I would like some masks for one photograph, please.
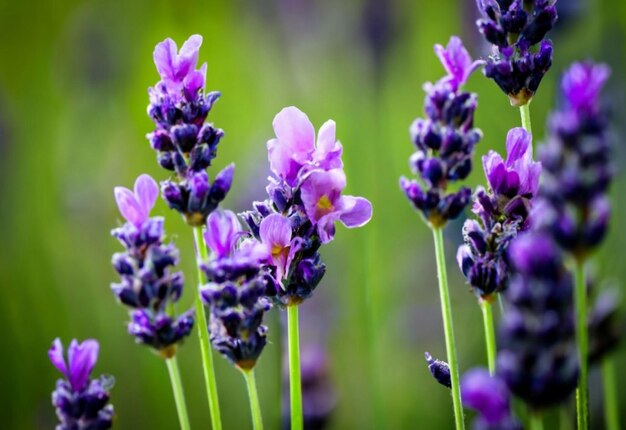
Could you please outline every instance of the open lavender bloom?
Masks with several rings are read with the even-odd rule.
[[[372,205],[366,198],[344,195],[343,191],[346,185],[346,179],[341,158],[342,147],[335,137],[335,121],[328,121],[320,128],[316,140],[314,128],[306,115],[296,107],[287,107],[276,115],[273,125],[277,137],[267,142],[270,166],[275,176],[270,178],[267,190],[269,197],[265,202],[254,202],[254,209],[242,214],[252,233],[264,246],[269,257],[265,265],[274,281],[274,287],[268,289],[282,305],[298,304],[309,297],[322,278],[326,269],[318,251],[320,246],[333,240],[337,220],[349,228],[362,227],[372,218]]]
[[[576,388],[579,374],[579,363],[575,337],[575,328],[573,316],[572,277],[565,269],[560,251],[551,238],[540,232],[532,231],[519,236],[510,246],[510,256],[515,272],[505,293],[509,303],[507,310],[503,315],[499,332],[499,351],[497,359],[497,372],[514,394],[536,409],[547,407],[565,401]]]
[[[127,222],[121,227],[112,230],[112,235],[118,239],[126,249],[124,253],[115,253],[111,262],[121,278],[121,282],[112,284],[112,290],[120,302],[132,309],[128,331],[138,342],[151,346],[167,359],[176,353],[176,345],[190,333],[194,322],[193,311],[188,311],[177,317],[173,317],[167,312],[172,304],[177,302],[181,296],[184,282],[183,275],[179,272],[171,273],[169,269],[178,263],[178,251],[173,244],[163,244],[164,237],[163,218],[149,216],[158,196],[158,184],[149,176],[144,174],[138,177],[135,183],[134,191],[121,187],[116,187],[114,193],[120,212]]]
[[[478,7],[484,18],[477,20],[477,27],[486,40],[494,47],[483,73],[489,78],[493,79],[509,98],[512,106],[523,106],[532,99],[543,77],[551,66],[553,50],[551,41],[545,39],[546,35],[552,28],[557,19],[556,0],[477,0]]]
[[[611,154],[606,117],[600,108],[599,94],[610,73],[606,64],[574,63],[564,74],[561,87],[564,98],[564,106],[552,114],[548,123],[548,137],[546,143],[540,147],[540,157],[544,170],[541,192],[542,198],[533,219],[538,228],[544,228],[551,233],[560,246],[579,259],[583,259],[605,238],[610,212],[610,205],[606,194],[614,172],[610,160]]]
[[[483,167],[489,186],[487,190],[481,187],[477,189],[472,210],[480,220],[467,220],[464,225],[463,232],[465,244],[460,247],[457,253],[457,260],[460,268],[476,294],[483,299],[489,300],[491,295],[503,290],[507,284],[510,269],[508,264],[507,251],[511,240],[516,237],[518,232],[528,229],[528,218],[532,205],[532,201],[537,194],[542,164],[533,161],[531,135],[522,128],[513,128],[507,135],[507,157],[505,161],[496,151],[490,151],[483,159]]]
[[[464,405],[477,411],[479,415],[475,421],[473,428],[477,430],[522,430],[522,426],[515,418],[512,413],[510,405],[510,393],[506,385],[502,379],[497,376],[491,376],[486,369],[475,368],[468,371],[463,375],[461,382],[461,394]]]
[[[416,119],[409,129],[417,151],[410,157],[410,166],[413,173],[419,175],[422,183],[402,177],[399,184],[409,200],[431,226],[440,228],[449,220],[457,217],[465,208],[470,201],[471,189],[462,186],[458,192],[448,192],[449,183],[465,179],[471,172],[473,149],[482,136],[480,131],[473,127],[474,112],[477,105],[477,94],[462,92],[460,88],[479,63],[471,62],[469,55],[458,38],[452,37],[447,47],[436,46],[435,50],[449,74],[434,84],[427,83],[424,87],[427,94],[423,105],[427,117]]]
[[[96,340],[88,339],[79,344],[76,339],[71,342],[68,349],[68,358],[66,362],[62,342],[57,338],[53,343],[48,353],[50,359],[53,365],[64,375],[65,379],[59,379],[56,384],[56,388],[52,395],[52,404],[56,409],[56,413],[60,423],[56,426],[56,430],[64,430],[87,429],[102,430],[111,428],[114,414],[113,406],[108,404],[110,396],[109,392],[115,382],[111,376],[101,376],[97,379],[90,379],[90,375],[97,361],[99,349],[99,345]]]
[[[254,367],[266,343],[267,326],[262,325],[263,315],[270,309],[271,305],[266,296],[266,278],[261,270],[263,261],[268,259],[268,255],[264,247],[254,239],[247,238],[236,215],[230,211],[215,210],[207,219],[207,229],[204,236],[206,244],[211,251],[211,259],[200,263],[200,267],[207,274],[208,283],[201,288],[201,298],[210,310],[209,330],[213,347],[240,369],[249,370]]]
[[[177,174],[177,180],[169,180],[162,183],[163,196],[170,208],[179,212],[191,226],[204,225],[207,216],[224,199],[230,188],[233,174],[233,166],[228,166],[216,175],[212,184],[205,170],[210,166],[217,153],[217,147],[224,134],[222,130],[205,121],[213,105],[220,96],[219,92],[204,93],[206,77],[206,62],[200,69],[196,70],[202,37],[194,34],[183,45],[179,52],[174,41],[168,38],[155,47],[154,62],[161,79],[154,87],[149,89],[150,101],[148,113],[157,127],[155,131],[146,135],[151,145],[158,155],[158,161],[161,166]]]

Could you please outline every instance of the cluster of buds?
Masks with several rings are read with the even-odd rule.
[[[267,327],[262,324],[264,314],[271,308],[269,300],[265,297],[267,278],[262,270],[262,262],[267,259],[266,249],[258,242],[246,236],[237,217],[233,212],[217,210],[209,215],[204,239],[211,252],[209,260],[200,262],[200,266],[207,276],[208,283],[201,288],[201,298],[210,311],[209,330],[213,347],[239,368],[245,371],[252,369],[266,344]]]
[[[110,392],[115,380],[110,376],[103,375],[96,379],[90,379],[90,375],[98,359],[99,345],[96,340],[89,339],[79,344],[75,339],[71,342],[68,349],[68,361],[65,360],[62,342],[57,338],[48,352],[51,363],[66,377],[57,381],[56,388],[52,394],[52,402],[59,420],[56,430],[68,430],[85,429],[104,430],[112,427],[114,412],[113,406],[109,404]]]
[[[262,202],[254,202],[254,209],[242,214],[252,233],[264,246],[269,256],[266,267],[271,275],[268,291],[282,305],[297,305],[310,296],[325,274],[326,267],[322,261],[319,252],[320,246],[333,240],[335,233],[335,224],[338,220],[348,228],[360,227],[370,220],[372,213],[371,203],[366,198],[343,195],[346,179],[341,158],[342,146],[335,138],[335,121],[329,120],[321,127],[316,139],[314,128],[307,116],[296,107],[287,107],[277,114],[272,125],[277,136],[267,143],[271,170],[275,174],[267,188],[269,198]]]
[[[118,239],[125,248],[125,252],[114,254],[112,263],[121,278],[121,282],[112,284],[112,289],[119,301],[132,309],[128,331],[140,343],[148,345],[158,351],[163,357],[168,358],[175,354],[177,344],[191,332],[194,321],[193,311],[188,311],[174,318],[169,313],[173,304],[178,301],[182,293],[184,281],[182,272],[171,273],[170,268],[176,265],[178,260],[178,251],[173,244],[164,244],[163,217],[148,217],[158,197],[158,185],[149,175],[140,175],[135,182],[134,191],[121,187],[115,187],[115,196],[120,212],[127,222],[121,227],[112,230],[112,235]]]
[[[478,0],[478,6],[483,18],[477,21],[477,27],[486,40],[493,46],[493,51],[487,62],[484,72],[488,78],[493,79],[496,83],[509,98],[512,106],[523,106],[531,100],[537,90],[542,79],[551,66],[553,53],[552,42],[544,38],[557,21],[556,0]]]
[[[164,181],[162,185],[163,196],[170,208],[179,212],[190,225],[199,226],[204,224],[209,213],[213,211],[224,198],[230,189],[233,177],[233,165],[228,166],[218,173],[211,184],[206,171],[217,154],[217,147],[225,132],[205,122],[213,105],[220,96],[219,92],[204,93],[206,74],[206,63],[196,70],[202,37],[194,34],[183,45],[179,52],[174,41],[168,38],[156,46],[154,53],[154,61],[161,80],[153,87],[149,89],[150,101],[147,112],[158,128],[147,135],[152,147],[157,153],[158,162],[163,168],[176,173],[176,179]]]
[[[465,244],[460,247],[457,254],[457,260],[460,268],[476,295],[481,299],[489,300],[493,294],[501,291],[506,287],[510,271],[507,254],[508,247],[517,234],[529,228],[529,214],[532,206],[532,202],[538,191],[541,171],[541,164],[532,160],[532,136],[522,128],[514,128],[508,132],[506,143],[507,153],[506,161],[496,151],[490,151],[483,159],[483,166],[489,189],[477,188],[472,211],[478,216],[478,220],[467,220],[464,225],[463,232]]]
[[[481,62],[472,60],[459,38],[452,37],[447,47],[436,45],[435,50],[448,74],[434,84],[429,83],[424,86],[426,93],[424,108],[426,118],[417,118],[410,128],[411,136],[417,150],[410,158],[410,167],[414,174],[419,175],[422,183],[402,177],[399,183],[409,200],[431,226],[438,227],[445,225],[448,220],[456,218],[465,208],[470,201],[471,189],[462,186],[457,192],[448,192],[448,184],[465,179],[471,173],[473,149],[482,137],[481,131],[473,127],[474,113],[477,106],[477,94],[460,91],[461,87]]]

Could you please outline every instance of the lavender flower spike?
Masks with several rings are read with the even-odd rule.
[[[114,411],[112,405],[107,405],[109,398],[109,392],[114,382],[112,377],[102,376],[98,379],[90,380],[90,375],[96,363],[98,357],[99,345],[97,341],[89,339],[79,344],[76,340],[72,341],[68,349],[68,361],[65,360],[62,342],[57,338],[50,349],[48,355],[54,366],[65,376],[66,380],[61,379],[57,381],[56,388],[52,395],[52,402],[60,422],[55,429],[60,430],[91,429],[111,429]]]
[[[446,47],[439,44],[435,45],[435,52],[448,74],[443,80],[450,83],[454,91],[465,84],[472,72],[485,63],[484,61],[480,60],[473,61],[468,52],[463,45],[461,39],[456,36],[452,36],[449,41]]]

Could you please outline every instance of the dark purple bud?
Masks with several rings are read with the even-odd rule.
[[[177,125],[171,128],[170,133],[171,131],[172,140],[178,149],[184,153],[189,153],[196,143],[197,139],[198,130],[196,126],[192,124],[185,124],[181,125]]]
[[[446,387],[451,389],[451,381],[450,370],[449,366],[446,362],[434,359],[428,352],[425,352],[425,358],[428,363],[428,367],[430,372],[437,382]]]

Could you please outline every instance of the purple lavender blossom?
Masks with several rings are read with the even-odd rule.
[[[261,269],[264,261],[269,257],[265,247],[255,239],[247,238],[235,214],[230,211],[216,210],[207,217],[207,229],[204,236],[206,243],[212,252],[209,260],[200,262],[200,267],[207,274],[208,283],[201,287],[201,298],[210,310],[209,331],[213,347],[241,370],[253,369],[266,344],[267,327],[262,324],[263,316],[271,307],[266,295],[267,281]]]
[[[512,414],[510,404],[510,393],[504,381],[497,376],[491,376],[486,369],[475,368],[466,372],[461,379],[461,394],[464,405],[472,409],[476,410],[479,414],[474,424],[474,429],[487,430],[521,430],[522,426],[515,418]]]
[[[509,98],[512,106],[521,106],[526,104],[532,99],[543,77],[552,65],[552,43],[544,38],[552,28],[557,19],[556,0],[478,0],[477,5],[484,18],[477,20],[477,27],[486,40],[492,45],[493,51],[483,72],[488,78],[493,79]]]
[[[448,45],[447,50],[437,44],[435,50],[449,74],[434,84],[427,83],[424,87],[426,94],[424,109],[427,117],[415,120],[410,129],[412,139],[416,147],[416,152],[410,157],[410,166],[413,173],[420,175],[421,183],[402,177],[399,184],[409,200],[431,226],[440,228],[449,220],[457,217],[469,203],[471,192],[470,188],[462,187],[456,192],[448,192],[449,183],[465,179],[471,172],[473,149],[482,137],[481,132],[473,127],[473,117],[477,102],[477,95],[460,91],[460,87],[478,64],[472,61],[459,39],[453,37]]]
[[[336,125],[334,121],[330,120],[324,123],[320,129],[316,141],[314,128],[307,115],[294,106],[283,108],[274,118],[273,125],[276,137],[267,142],[268,155],[272,172],[279,178],[283,180],[292,188],[296,188],[303,179],[304,175],[313,169],[329,170],[343,168],[342,156],[342,144],[335,138]]]
[[[364,226],[371,219],[372,207],[369,201],[361,197],[342,195],[346,180],[341,157],[342,147],[335,137],[335,121],[328,121],[321,127],[316,140],[314,128],[306,115],[295,107],[287,107],[277,114],[274,120],[275,139],[268,141],[268,156],[274,177],[270,177],[267,189],[269,198],[263,202],[254,202],[254,209],[241,214],[254,237],[264,245],[267,253],[266,269],[273,284],[273,288],[268,288],[278,303],[285,305],[297,305],[310,296],[324,275],[325,268],[318,251],[320,246],[333,240],[335,232],[335,222],[339,221],[349,228]]]
[[[575,337],[575,327],[573,317],[572,278],[565,268],[560,250],[548,235],[535,231],[531,231],[519,236],[512,244],[509,253],[515,272],[505,293],[509,305],[501,321],[499,331],[499,351],[497,359],[497,374],[504,380],[511,391],[535,409],[545,408],[565,401],[576,389],[579,373],[579,365]]]
[[[491,151],[483,158],[483,166],[489,187],[488,191],[481,187],[477,189],[472,211],[479,216],[479,220],[466,220],[463,230],[465,244],[460,247],[457,253],[457,261],[461,270],[477,296],[485,300],[492,300],[491,295],[503,290],[507,284],[510,271],[507,254],[508,247],[519,231],[528,229],[528,217],[532,206],[532,202],[538,191],[541,171],[541,163],[533,161],[531,135],[522,128],[513,128],[507,135],[507,156],[505,161],[497,152]]]
[[[439,44],[435,45],[435,52],[448,74],[443,81],[449,82],[454,92],[466,83],[472,73],[485,62],[480,60],[473,61],[467,50],[464,47],[460,38],[456,36],[452,36],[449,41],[446,47]]]
[[[194,322],[193,311],[188,311],[175,318],[168,314],[170,305],[177,302],[182,294],[184,279],[181,272],[170,273],[170,268],[178,263],[178,251],[173,244],[163,244],[164,232],[162,218],[149,216],[158,194],[158,187],[154,179],[144,174],[135,181],[134,193],[123,187],[115,187],[115,196],[120,212],[128,222],[121,227],[112,230],[112,235],[118,239],[126,249],[124,253],[115,253],[111,262],[121,278],[121,282],[112,284],[111,288],[120,302],[132,309],[128,330],[138,342],[151,346],[167,359],[176,353],[176,345],[190,333]]]
[[[61,379],[57,381],[56,388],[52,395],[52,403],[55,408],[60,423],[56,426],[56,430],[93,429],[111,429],[114,412],[113,406],[109,404],[109,392],[114,382],[113,377],[103,376],[97,379],[90,379],[90,375],[97,361],[99,349],[98,341],[89,339],[79,344],[75,339],[69,344],[67,361],[65,360],[62,342],[57,338],[53,343],[48,354],[53,365],[65,376],[65,380]]]
[[[428,368],[431,374],[436,381],[440,384],[448,388],[451,388],[451,378],[449,365],[444,361],[439,360],[432,357],[430,353],[425,352],[425,358],[428,364]]]
[[[612,180],[613,172],[610,143],[606,117],[600,106],[599,98],[601,89],[609,74],[608,66],[589,63],[575,63],[564,73],[562,85],[564,105],[549,117],[547,141],[540,148],[540,156],[544,169],[541,191],[542,199],[533,215],[536,227],[550,232],[559,245],[579,259],[584,259],[603,239],[606,235],[610,213],[610,204],[606,194]]]
[[[161,80],[154,87],[149,89],[150,101],[148,113],[157,127],[155,131],[146,135],[152,147],[157,153],[158,162],[163,168],[176,173],[176,178],[164,181],[161,185],[163,196],[170,208],[178,211],[191,226],[204,225],[208,214],[213,211],[224,198],[230,189],[233,175],[233,166],[228,166],[215,176],[212,184],[205,170],[210,167],[217,154],[217,147],[225,132],[205,122],[213,105],[221,95],[217,92],[204,93],[206,77],[206,62],[200,69],[196,70],[202,37],[194,34],[183,45],[178,52],[175,41],[167,39],[156,46],[154,53],[154,61]]]

